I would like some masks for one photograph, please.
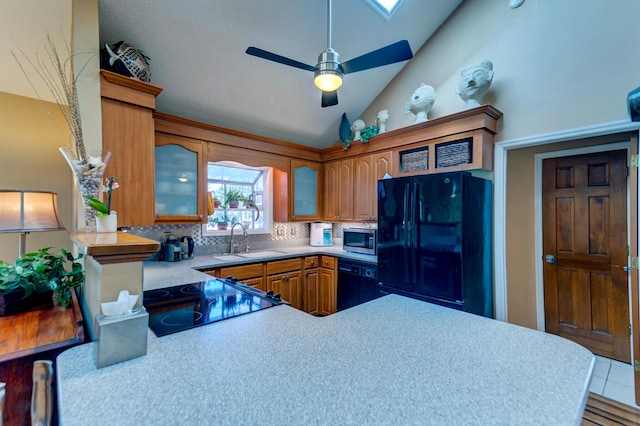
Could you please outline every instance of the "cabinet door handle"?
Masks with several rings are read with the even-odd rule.
[[[310,263],[312,267],[315,263],[315,261],[312,261]]]
[[[309,272],[307,270],[306,274],[307,278],[309,276]]]

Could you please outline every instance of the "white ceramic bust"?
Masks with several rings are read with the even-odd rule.
[[[361,131],[364,129],[365,125],[364,121],[360,119],[354,121],[351,127],[351,129],[354,133],[354,140],[360,140],[361,138]]]
[[[476,64],[469,66],[462,70],[459,83],[456,89],[456,92],[466,104],[465,110],[479,106],[483,97],[489,89],[494,75],[491,61],[486,60]]]
[[[386,109],[379,111],[377,117],[377,125],[379,129],[379,133],[382,133],[386,131],[386,124],[389,118],[389,113],[387,109]]]
[[[415,123],[423,122],[428,120],[427,113],[430,111],[434,104],[436,99],[436,94],[434,89],[432,86],[422,83],[413,93],[409,101],[409,108],[412,113],[416,115]]]

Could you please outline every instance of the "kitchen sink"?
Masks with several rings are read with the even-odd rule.
[[[243,253],[239,253],[238,256],[245,258],[258,258],[276,256],[286,254],[285,252],[274,250],[266,250],[264,251],[260,251]]]
[[[237,255],[225,254],[221,254],[223,255],[219,255],[213,256],[213,259],[221,261],[226,261],[243,260],[243,257],[241,257]]]

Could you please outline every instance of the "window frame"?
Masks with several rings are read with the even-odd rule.
[[[226,181],[221,181],[217,179],[210,179],[208,175],[208,166],[212,164],[252,170],[260,170],[262,173],[263,184],[262,195],[262,209],[260,209],[260,214],[262,218],[263,227],[258,229],[252,228],[246,230],[248,234],[271,234],[274,228],[273,211],[273,169],[270,167],[254,167],[231,161],[218,161],[214,162],[207,162],[207,175],[206,188],[209,192],[209,183],[223,183],[230,186],[248,186],[248,182]],[[210,215],[207,215],[207,222],[201,225],[202,236],[206,237],[227,236],[231,234],[231,224],[226,230],[209,229],[209,219]],[[239,232],[236,228],[236,233]]]

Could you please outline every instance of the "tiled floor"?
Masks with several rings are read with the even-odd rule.
[[[640,408],[635,403],[633,369],[631,364],[627,364],[614,360],[596,355],[596,364],[590,386],[590,391],[603,396],[631,406],[635,408]]]

